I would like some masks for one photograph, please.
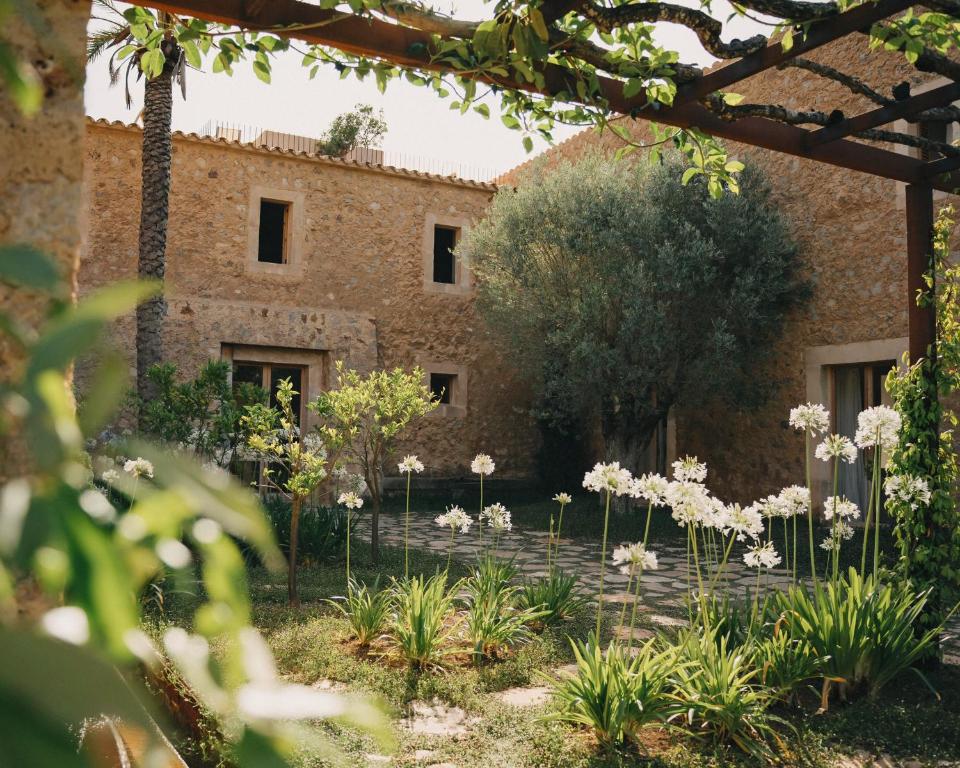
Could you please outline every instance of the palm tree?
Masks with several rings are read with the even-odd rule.
[[[155,27],[162,35],[159,49],[163,57],[162,67],[156,60],[156,55],[138,43],[126,18],[111,0],[95,0],[94,8],[108,12],[106,18],[95,16],[106,25],[88,38],[87,58],[90,62],[112,48],[109,65],[111,84],[117,84],[124,69],[126,107],[131,107],[130,77],[136,71],[137,80],[144,79],[141,206],[138,245],[138,276],[161,281],[164,277],[172,148],[171,136],[173,83],[178,82],[185,99],[185,55],[174,34],[178,19],[171,14],[159,13],[154,17]],[[161,294],[138,306],[136,315],[137,396],[141,403],[151,399],[153,386],[147,375],[150,367],[162,361],[162,326],[167,304]]]

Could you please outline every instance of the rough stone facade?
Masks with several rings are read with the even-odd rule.
[[[529,476],[536,451],[535,426],[517,410],[527,400],[525,391],[474,312],[468,265],[461,264],[459,285],[433,285],[431,276],[433,223],[464,228],[483,214],[494,186],[181,134],[174,135],[165,292],[170,303],[164,331],[164,356],[190,374],[206,361],[255,352],[277,363],[294,362],[308,367],[308,396],[333,385],[335,360],[364,372],[380,367],[420,365],[428,371],[457,374],[456,398],[413,429],[399,451],[416,451],[434,476],[455,477],[469,475],[469,460],[480,450],[495,456],[503,476]],[[141,131],[135,127],[89,121],[85,146],[85,200],[90,226],[79,278],[81,294],[113,281],[136,276]],[[256,261],[260,198],[289,202],[289,262],[280,266]],[[111,339],[135,364],[133,316],[119,321]],[[78,368],[78,390],[83,391],[87,370]]]
[[[13,42],[14,53],[32,63],[43,84],[44,98],[39,113],[26,118],[0,89],[0,244],[27,243],[54,258],[70,291],[74,287],[81,242],[85,231],[81,202],[83,154],[77,151],[84,137],[83,86],[85,54],[85,31],[91,3],[78,0],[37,0],[34,5],[46,29],[39,34],[16,13],[4,20],[6,39]],[[0,285],[0,306],[26,329],[38,329],[45,319],[48,306],[44,296],[21,290],[12,290]],[[0,380],[7,382],[18,376],[24,358],[5,334],[0,333]],[[15,435],[8,432],[0,443],[0,482],[4,479],[9,468],[16,467],[22,454]]]
[[[734,413],[718,408],[676,411],[674,453],[696,455],[710,466],[709,485],[724,499],[749,502],[789,484],[803,482],[803,439],[787,425],[788,411],[793,405],[810,400],[833,406],[832,370],[838,365],[899,359],[907,348],[906,230],[903,185],[889,180],[765,150],[729,143],[730,154],[757,163],[766,173],[774,189],[774,203],[785,213],[798,244],[814,291],[809,303],[792,314],[763,374],[780,384],[768,404],[754,412]],[[730,89],[745,96],[745,103],[775,103],[798,109],[842,109],[847,115],[867,111],[876,105],[836,84],[797,68],[767,70]],[[868,51],[866,36],[851,35],[806,57],[862,77],[883,94],[904,80],[921,87],[929,82],[899,55]],[[612,153],[623,143],[609,131],[600,134],[589,129],[550,150],[540,162],[572,161],[590,151]],[[828,485],[826,465],[815,461],[815,494],[822,498]],[[523,166],[499,180],[503,183],[522,183]],[[645,130],[643,122],[637,124],[638,135]]]

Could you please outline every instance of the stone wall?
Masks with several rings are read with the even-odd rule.
[[[310,376],[312,394],[330,384],[335,359],[364,372],[379,367],[429,365],[460,369],[469,380],[465,409],[445,409],[428,417],[399,449],[417,451],[432,474],[449,477],[469,474],[469,459],[481,449],[495,456],[505,476],[529,475],[537,446],[534,425],[516,410],[526,402],[526,393],[475,313],[471,291],[436,292],[424,283],[425,232],[432,232],[432,221],[468,224],[481,216],[495,188],[481,184],[176,134],[174,144],[166,280],[169,307],[164,336],[164,356],[190,373],[208,359],[221,357],[221,344],[243,344],[323,353],[323,377]],[[85,196],[91,227],[78,281],[82,293],[110,281],[136,276],[141,134],[137,128],[91,121],[87,126]],[[280,266],[257,264],[250,225],[259,215],[259,192],[293,202],[291,264]],[[133,317],[118,322],[112,340],[133,360]],[[77,373],[82,392],[85,370]]]
[[[39,113],[26,118],[0,89],[0,244],[29,243],[55,259],[71,292],[75,281],[79,252],[85,229],[82,216],[81,189],[83,154],[76,149],[82,145],[84,132],[83,89],[85,53],[85,30],[91,3],[78,0],[36,0],[36,9],[47,29],[40,37],[15,11],[5,21],[5,39],[12,42],[15,55],[32,64],[43,85],[44,99]],[[43,296],[0,286],[0,306],[27,329],[38,329],[46,316],[47,304]],[[0,333],[0,381],[14,380],[22,367],[22,355],[5,334]],[[6,477],[5,468],[16,466],[21,453],[14,436],[7,434],[0,446],[0,481]]]
[[[814,287],[811,302],[793,313],[763,375],[780,384],[768,404],[753,412],[735,413],[720,408],[676,409],[676,453],[696,455],[710,465],[710,486],[724,499],[748,502],[803,479],[803,439],[786,424],[791,406],[810,399],[827,403],[830,392],[814,385],[817,378],[808,369],[825,345],[842,345],[834,357],[846,362],[869,362],[879,346],[896,358],[906,350],[907,323],[906,236],[902,186],[898,182],[730,142],[730,154],[754,162],[765,171],[774,188],[774,202],[787,217],[805,263],[805,272]],[[795,67],[761,73],[730,89],[744,95],[745,102],[778,103],[799,109],[840,108],[850,115],[876,106],[838,85]],[[868,51],[865,37],[852,35],[807,57],[860,76],[883,93],[902,81],[920,84],[924,78],[898,55]],[[590,151],[611,153],[622,144],[613,134],[588,130],[574,136],[533,162],[572,161]],[[502,178],[501,183],[522,183],[524,165]],[[816,461],[821,495],[827,482],[823,464]],[[642,136],[647,129],[638,121],[635,133]]]

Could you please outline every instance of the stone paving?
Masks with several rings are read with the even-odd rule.
[[[650,614],[649,618],[665,625],[681,623],[669,616],[685,608],[688,588],[686,550],[675,546],[651,547],[657,552],[659,568],[643,574],[641,606]],[[527,530],[514,525],[513,530],[500,537],[496,551],[498,556],[513,560],[524,577],[533,577],[546,575],[546,547],[549,534],[545,531]],[[559,543],[559,555],[556,562],[564,572],[577,575],[583,587],[588,590],[599,590],[601,543],[563,538]],[[434,524],[432,516],[411,514],[409,544],[411,548],[445,554],[449,545],[449,534]],[[747,568],[739,558],[731,556],[722,580],[730,591],[740,595],[752,594],[757,582],[756,570]],[[604,602],[619,603],[625,600],[632,601],[634,595],[626,593],[628,578],[609,562],[610,553],[620,542],[608,541],[608,561],[604,579]],[[403,546],[403,513],[385,512],[381,514],[381,540],[393,546]],[[481,550],[475,525],[468,534],[458,534],[454,541],[454,557],[470,563]],[[790,574],[784,569],[772,569],[762,577],[769,586],[790,584]],[[368,519],[363,517],[357,527],[361,536],[367,531]],[[492,551],[490,538],[485,529],[483,549]]]
[[[687,622],[676,617],[686,615],[687,577],[686,549],[673,545],[650,547],[657,553],[659,568],[643,574],[640,606],[648,621],[663,627],[681,626]],[[534,577],[546,574],[546,545],[549,534],[545,531],[529,530],[514,525],[513,530],[500,538],[497,554],[505,558],[512,558],[524,577]],[[601,546],[599,542],[562,538],[559,543],[558,566],[568,574],[576,574],[585,590],[598,590],[600,571],[599,563]],[[433,520],[434,515],[411,513],[409,546],[413,549],[432,551],[441,555],[446,554],[449,543],[449,532],[438,527]],[[736,550],[729,560],[722,580],[731,595],[746,596],[753,594],[757,581],[756,569],[746,567]],[[620,542],[611,540],[608,544],[608,561],[604,579],[604,601],[619,604],[634,598],[626,592],[628,578],[609,563],[609,554]],[[403,512],[381,512],[381,540],[393,546],[403,546]],[[468,534],[458,534],[454,541],[454,557],[467,562],[473,561],[481,550],[475,524]],[[947,661],[960,664],[960,617],[951,622],[944,645]],[[789,585],[792,577],[784,568],[765,570],[762,581],[771,587]],[[357,527],[357,535],[364,536],[368,531],[369,517],[362,516]],[[484,549],[489,549],[491,540],[484,530]]]

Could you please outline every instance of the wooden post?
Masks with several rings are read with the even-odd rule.
[[[930,268],[933,231],[933,192],[930,186],[910,184],[906,188],[908,321],[909,349],[910,362],[914,363],[922,357],[936,355],[936,317],[935,306],[932,302],[927,306],[919,307],[916,301],[918,290],[926,290],[924,275]]]

